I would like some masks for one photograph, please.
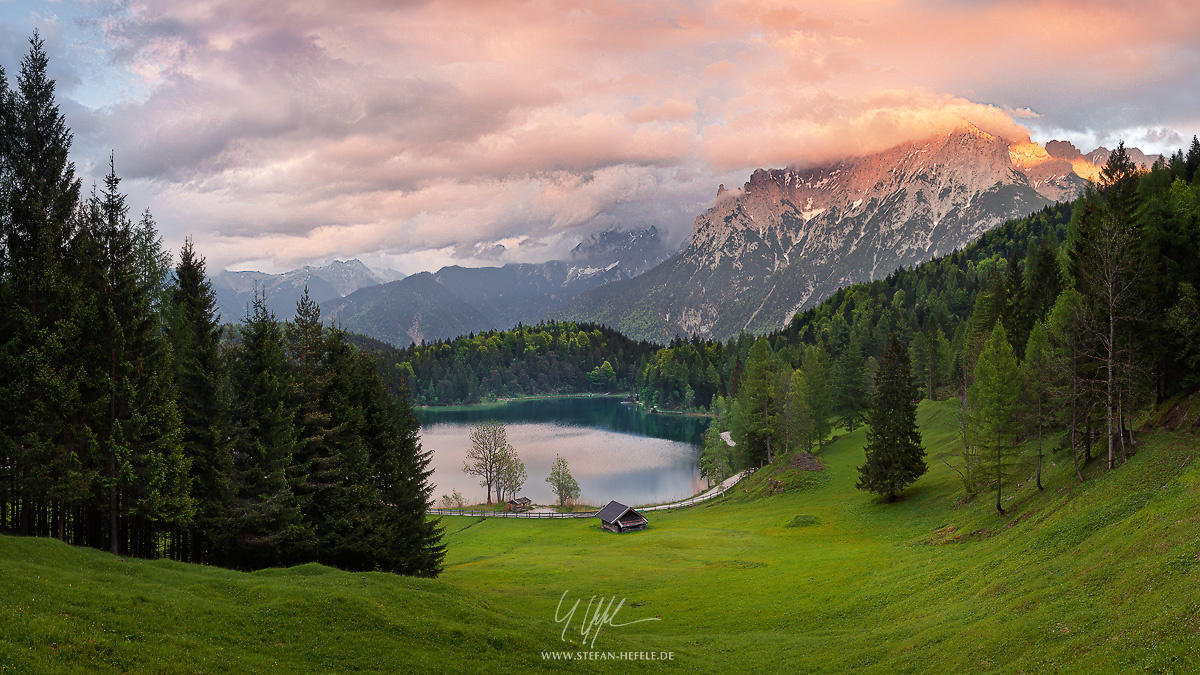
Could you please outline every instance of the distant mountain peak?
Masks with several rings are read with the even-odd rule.
[[[415,341],[451,338],[467,332],[511,327],[520,322],[535,322],[584,291],[637,275],[668,257],[657,228],[652,226],[641,229],[615,229],[591,234],[571,250],[568,260],[553,260],[542,263],[512,263],[501,266],[472,268],[449,265],[432,274],[423,273],[376,287],[366,288],[322,305],[329,317],[347,328],[400,346]]]
[[[348,260],[335,260],[324,266],[308,265],[279,274],[271,274],[253,270],[220,272],[212,278],[220,313],[224,321],[237,321],[242,318],[255,292],[262,292],[265,296],[268,308],[283,320],[294,315],[296,303],[306,288],[313,299],[322,302],[347,295],[362,288],[383,283],[387,278],[374,272],[359,259],[353,258]]]
[[[1110,153],[1102,148],[1085,155],[1067,141],[1052,141],[1043,146],[1029,139],[1004,139],[965,120],[950,131],[874,153],[804,168],[755,169],[740,191],[718,187],[714,205],[697,217],[691,238],[681,253],[636,278],[587,291],[557,315],[566,318],[607,324],[638,338],[663,340],[692,334],[723,339],[744,331],[761,331],[782,326],[798,311],[815,304],[845,285],[879,278],[902,266],[916,264],[959,248],[1008,219],[1024,216],[1053,202],[1072,201],[1094,180]],[[1147,167],[1155,158],[1127,148],[1134,161]]]

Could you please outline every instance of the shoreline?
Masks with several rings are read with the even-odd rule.
[[[713,413],[700,411],[689,411],[667,410],[663,408],[657,408],[650,410],[640,401],[630,401],[631,392],[615,392],[600,394],[587,393],[573,394],[534,394],[526,396],[506,396],[502,399],[496,399],[489,401],[480,401],[476,404],[457,404],[430,406],[413,406],[414,411],[444,411],[448,412],[478,410],[486,410],[486,408],[500,407],[523,401],[549,401],[561,399],[624,399],[644,414],[670,414],[675,417],[687,417],[709,419],[714,419]]]
[[[548,400],[581,398],[585,399],[600,398],[627,398],[631,393],[580,393],[535,395],[499,398],[489,401],[482,401],[475,403],[439,405],[422,405],[414,406],[415,410],[449,411],[479,409],[483,408],[498,407],[513,403],[534,400]]]

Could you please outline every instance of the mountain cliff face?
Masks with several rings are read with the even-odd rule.
[[[586,292],[556,315],[608,324],[636,338],[663,340],[682,334],[724,339],[743,331],[764,331],[784,325],[794,313],[817,303],[840,287],[884,276],[899,267],[916,264],[960,247],[1008,219],[1025,215],[1053,202],[1071,200],[1089,183],[1080,170],[1094,176],[1099,170],[1085,157],[1055,157],[1034,143],[1011,143],[966,123],[952,132],[871,155],[806,169],[756,170],[740,191],[719,188],[715,205],[696,219],[692,238],[683,252],[641,276]]]
[[[280,274],[272,274],[256,271],[223,271],[211,278],[222,320],[226,322],[240,322],[244,316],[256,290],[265,294],[267,305],[281,321],[294,316],[296,304],[307,285],[311,297],[318,302],[324,302],[347,295],[361,288],[380,284],[387,280],[373,271],[356,258],[346,261],[337,260],[323,267],[307,266]]]
[[[571,250],[570,260],[555,260],[543,263],[510,264],[499,267],[469,268],[449,265],[432,274],[423,273],[377,287],[366,288],[322,304],[323,316],[344,328],[404,347],[411,342],[432,341],[483,330],[509,328],[521,322],[535,323],[585,290],[637,276],[668,256],[657,230],[653,227],[642,230],[610,231],[594,235]]]

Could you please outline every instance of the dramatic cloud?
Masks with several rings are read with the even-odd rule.
[[[280,267],[355,254],[411,272],[443,264],[542,259],[560,255],[589,231],[656,224],[676,243],[686,237],[694,215],[712,202],[717,183],[738,184],[755,166],[809,165],[938,133],[967,119],[1006,138],[1065,138],[1086,149],[1124,137],[1150,151],[1171,149],[1200,128],[1200,8],[1193,2],[866,0],[844,3],[786,0],[508,2],[497,0],[246,2],[230,0],[131,0],[111,6],[89,5],[66,18],[48,14],[56,4],[0,9],[3,64],[15,63],[14,37],[39,25],[50,38],[84,169],[114,148],[134,201],[152,206],[173,244],[190,231],[215,265]]]

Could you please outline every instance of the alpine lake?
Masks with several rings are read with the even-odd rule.
[[[477,422],[496,421],[506,424],[508,440],[526,466],[528,480],[519,494],[538,504],[554,504],[555,498],[546,480],[557,453],[565,457],[581,491],[578,503],[602,506],[612,499],[631,505],[647,505],[687,498],[708,486],[697,470],[703,434],[709,423],[708,418],[648,412],[615,396],[518,399],[510,402],[469,406],[420,408],[417,412],[422,421],[421,444],[430,453],[434,503],[457,488],[469,503],[484,503],[487,494],[479,479],[462,471],[472,428]]]

